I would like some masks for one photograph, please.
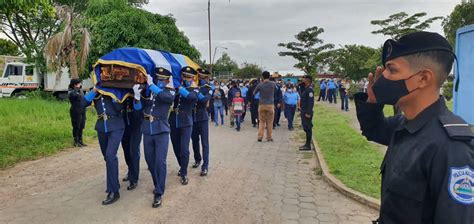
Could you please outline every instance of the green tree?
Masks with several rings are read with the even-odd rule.
[[[445,35],[450,43],[455,46],[456,37],[456,33],[457,29],[467,25],[474,24],[474,1],[469,3],[464,3],[457,5],[451,14],[444,19],[442,24],[444,31]]]
[[[295,37],[298,42],[280,43],[278,45],[279,47],[283,47],[288,49],[290,51],[285,51],[279,52],[279,56],[290,56],[297,60],[299,62],[293,66],[302,70],[309,75],[313,75],[326,64],[328,54],[325,54],[326,51],[334,48],[334,44],[324,44],[324,41],[318,37],[318,36],[324,32],[324,29],[314,26],[307,29],[299,33]]]
[[[177,28],[175,19],[170,16],[163,16],[130,6],[126,1],[113,1],[91,0],[85,13],[86,17],[85,24],[91,34],[92,44],[88,61],[89,67],[93,65],[98,58],[114,49],[124,47],[135,47],[159,50],[163,50],[186,55],[195,60],[200,59],[200,54],[198,50],[189,43],[189,39]]]
[[[226,72],[234,72],[238,70],[238,64],[233,60],[230,57],[227,53],[223,53],[221,57],[214,63],[213,68],[213,73]]]
[[[257,78],[263,72],[261,68],[256,64],[250,63],[245,63],[243,64],[242,64],[241,68],[237,69],[234,73],[235,78],[244,79]]]
[[[11,41],[9,40],[0,38],[0,55],[7,55],[16,56],[20,55],[20,53],[17,46]]]
[[[331,58],[329,66],[331,71],[337,73],[354,80],[358,80],[367,76],[367,74],[374,68],[367,68],[366,65],[373,55],[375,55],[378,50],[367,46],[359,45],[346,45],[342,48],[331,51]]]
[[[20,52],[25,55],[28,61],[34,61],[40,65],[44,65],[43,48],[52,34],[54,34],[59,26],[54,14],[54,8],[50,1],[44,0],[39,0],[35,1],[0,1],[0,31],[19,48]]]
[[[373,34],[381,34],[389,36],[393,39],[398,39],[402,36],[406,34],[418,31],[422,31],[428,29],[434,21],[442,19],[444,17],[432,17],[423,21],[419,21],[428,14],[424,12],[416,13],[411,16],[404,12],[400,12],[395,14],[390,15],[387,19],[381,20],[372,20],[370,24],[380,26],[379,30],[372,31]]]

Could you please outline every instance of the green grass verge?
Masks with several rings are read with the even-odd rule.
[[[332,174],[334,175],[347,186],[357,191],[376,198],[380,198],[380,192],[381,180],[379,168],[383,158],[383,153],[378,150],[375,146],[371,144],[359,133],[350,126],[350,118],[322,105],[317,104],[315,107],[315,116],[313,120],[315,141],[317,141]]]
[[[15,99],[0,99],[0,168],[10,167],[16,163],[22,161],[35,159],[54,154],[65,148],[72,147],[72,129],[69,112],[69,103],[50,100],[38,99],[27,99],[23,100]],[[85,141],[90,142],[92,137],[96,135],[94,129],[95,119],[95,115],[92,110],[88,110],[86,126],[84,133]]]

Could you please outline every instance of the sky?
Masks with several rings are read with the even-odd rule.
[[[439,16],[447,16],[461,0],[229,0],[211,0],[212,55],[216,46],[224,47],[228,49],[218,48],[216,55],[216,61],[225,50],[238,64],[246,62],[258,64],[263,68],[272,72],[279,71],[282,75],[288,72],[303,73],[293,67],[296,61],[290,57],[278,57],[278,52],[285,49],[277,46],[278,43],[294,41],[294,36],[299,32],[309,27],[316,26],[324,28],[325,32],[320,37],[327,43],[332,43],[338,46],[349,44],[360,44],[375,47],[380,47],[388,37],[370,33],[379,27],[370,24],[371,20],[387,18],[389,15],[403,11],[411,14],[419,12],[428,12],[428,17]],[[151,0],[143,8],[148,11],[165,15],[172,14],[177,21],[178,28],[183,31],[190,41],[201,53],[201,59],[209,60],[207,6],[207,0]],[[429,30],[443,34],[440,22],[435,22]]]

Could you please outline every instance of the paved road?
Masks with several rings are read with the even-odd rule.
[[[105,196],[105,185],[104,180],[105,168],[100,151],[95,145],[81,150],[69,149],[53,157],[22,163],[8,170],[0,171],[0,223],[313,223],[368,223],[377,216],[375,211],[345,197],[333,189],[318,176],[318,168],[312,153],[300,153],[296,149],[301,142],[301,132],[290,132],[282,127],[276,129],[273,143],[257,143],[256,138],[256,129],[244,124],[242,131],[238,133],[226,126],[211,127],[211,160],[209,177],[199,177],[199,170],[191,170],[189,175],[190,183],[186,186],[180,185],[179,179],[175,174],[177,170],[177,163],[170,147],[168,160],[169,168],[167,188],[162,207],[157,209],[151,208],[152,198],[152,183],[143,158],[141,162],[141,177],[138,188],[131,192],[126,190],[122,184],[121,198],[117,203],[110,206],[102,206],[101,201]],[[120,151],[121,174],[125,173],[124,160]]]

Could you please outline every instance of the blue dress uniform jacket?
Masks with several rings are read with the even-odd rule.
[[[206,121],[210,120],[209,119],[207,111],[207,108],[209,101],[211,98],[210,92],[210,88],[206,86],[202,86],[199,90],[198,97],[198,101],[197,101],[195,110],[193,114],[194,118],[194,122]]]
[[[170,125],[168,121],[169,110],[175,98],[175,92],[167,89],[164,89],[157,94],[155,93],[151,93],[150,97],[144,100],[143,101],[143,112],[146,117],[150,117],[143,122],[142,126],[142,130],[144,134],[149,135],[153,135],[170,132]]]
[[[123,106],[118,102],[112,99],[111,97],[100,94],[98,97],[96,92],[91,92],[85,96],[85,100],[82,105],[85,107],[90,106],[93,100],[94,106],[96,110],[97,114],[102,119],[98,119],[95,126],[95,130],[106,133],[111,132],[116,130],[120,130],[125,128],[124,123],[122,116],[122,112]]]
[[[174,101],[173,110],[170,115],[169,122],[172,127],[182,128],[185,127],[191,127],[193,124],[193,120],[192,113],[196,105],[197,99],[198,101],[198,96],[199,90],[191,87],[180,90],[176,95]]]
[[[401,115],[385,118],[383,112],[384,105],[367,103],[367,93],[357,93],[355,97],[357,116],[361,126],[362,133],[367,139],[388,146],[386,154],[381,166],[382,181],[381,204],[379,223],[391,224],[396,223],[433,223],[437,224],[448,223],[474,223],[474,197],[473,193],[474,173],[474,136],[466,122],[448,110],[442,97],[411,120],[407,120]]]

